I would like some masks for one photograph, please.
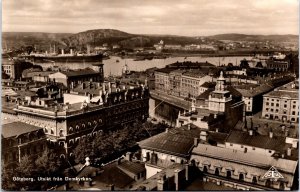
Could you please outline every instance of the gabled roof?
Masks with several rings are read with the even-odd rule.
[[[168,130],[168,132],[164,132],[157,135],[151,137],[145,140],[139,142],[139,147],[147,149],[162,152],[168,154],[172,154],[178,156],[184,157],[188,157],[189,156],[191,151],[194,146],[194,138],[197,137],[198,139],[200,132],[200,128],[192,124],[190,124],[190,130],[188,130],[187,125],[181,127]]]
[[[126,170],[132,173],[137,174],[138,174],[146,170],[145,166],[144,165],[144,164],[138,162],[134,162],[126,160],[122,160],[118,166],[121,169]]]
[[[21,122],[11,122],[13,123],[3,124],[2,127],[2,136],[3,138],[7,138],[20,135],[26,133],[33,132],[31,131],[36,131],[41,129],[43,128],[31,125]]]

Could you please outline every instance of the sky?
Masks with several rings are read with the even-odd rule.
[[[2,0],[2,31],[7,32],[40,32],[63,33],[76,33],[92,29],[116,29],[135,34],[163,34],[193,36],[201,36],[228,33],[259,34],[265,35],[274,34],[299,34],[299,0]]]

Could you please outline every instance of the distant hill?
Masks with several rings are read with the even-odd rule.
[[[4,49],[7,45],[7,47],[12,48],[19,48],[23,46],[35,46],[39,49],[45,49],[45,48],[49,49],[50,44],[55,44],[53,43],[61,44],[65,44],[60,40],[63,38],[67,37],[71,35],[70,33],[53,33],[33,32],[3,32],[2,35],[2,45]]]
[[[162,39],[167,44],[178,44],[182,45],[191,44],[202,44],[204,38],[206,44],[207,42],[224,40],[241,41],[272,41],[281,42],[285,41],[298,42],[298,35],[257,35],[235,34],[224,34],[202,37],[194,37],[170,35],[158,35],[136,34],[132,34],[113,29],[95,29],[73,34],[69,33],[62,33],[18,32],[2,32],[2,44],[3,48],[7,47],[12,48],[18,48],[31,45],[31,46],[35,46],[39,49],[44,50],[49,50],[50,44],[54,45],[55,42],[57,48],[62,47],[70,47],[85,48],[87,44],[94,46],[102,46],[105,42],[109,45],[117,44],[123,46],[124,48],[145,47],[151,47]]]
[[[275,41],[279,42],[288,41],[293,42],[297,41],[298,43],[298,35],[256,35],[238,34],[233,33],[231,34],[222,34],[211,36],[206,36],[209,38],[217,40],[222,40],[241,41]]]

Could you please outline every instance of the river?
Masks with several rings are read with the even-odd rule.
[[[186,57],[188,58],[182,57],[169,57],[165,59],[155,59],[149,60],[135,61],[131,58],[122,59],[121,57],[111,56],[108,60],[103,60],[104,68],[104,76],[115,75],[113,76],[121,75],[122,68],[126,63],[130,70],[141,71],[148,69],[153,67],[162,68],[169,64],[177,62],[189,61],[196,62],[196,61],[201,62],[208,62],[215,65],[221,65],[231,63],[234,65],[239,64],[241,60],[245,59],[250,59],[251,57],[238,56],[236,57]],[[54,64],[50,63],[39,64],[45,69],[54,65],[55,65],[61,68],[78,69],[86,68],[87,67],[91,67],[93,63],[58,63]]]

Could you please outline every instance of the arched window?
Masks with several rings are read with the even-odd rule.
[[[61,154],[60,157],[61,160],[64,160],[65,159],[65,155],[63,154]]]
[[[51,134],[54,134],[54,130],[55,129],[51,128]]]
[[[100,117],[99,120],[98,120],[100,124],[102,123],[102,119]]]
[[[69,133],[72,133],[73,131],[73,127],[69,127]]]
[[[92,125],[91,122],[88,122],[88,126],[90,127]]]
[[[82,124],[82,128],[84,129],[85,128],[85,124],[83,122]]]
[[[74,140],[72,139],[70,141],[69,139],[69,144],[71,147],[74,143]]]
[[[79,125],[76,125],[76,129],[78,132],[79,128]]]
[[[62,137],[64,136],[64,131],[61,129],[60,128],[59,136]]]

